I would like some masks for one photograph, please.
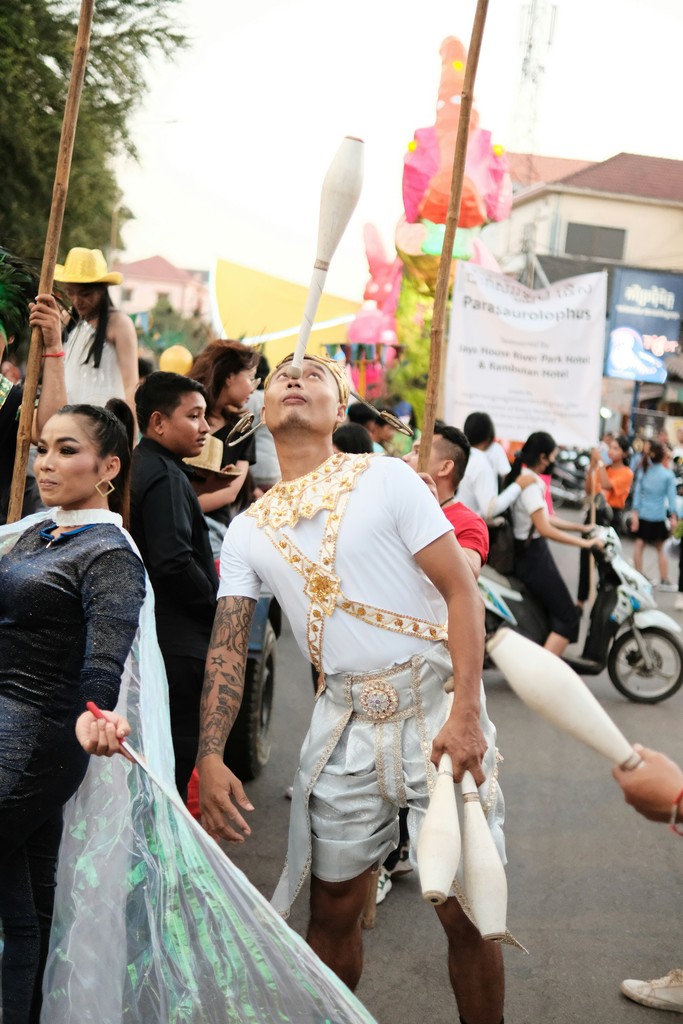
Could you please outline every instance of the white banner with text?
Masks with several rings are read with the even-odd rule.
[[[507,277],[461,261],[457,269],[453,297],[446,364],[445,418],[448,423],[461,427],[469,412],[484,411],[491,415],[498,437],[523,441],[535,430],[548,431],[559,444],[588,448],[598,441],[606,314],[607,273],[595,273],[564,280],[540,290],[532,290]]]

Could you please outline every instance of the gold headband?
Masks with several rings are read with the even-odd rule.
[[[338,361],[324,357],[307,353],[304,358],[314,362],[324,367],[333,375],[338,388],[340,402],[346,406],[348,404],[350,393],[348,381],[343,368]],[[263,391],[267,391],[273,376],[282,366],[292,361],[293,357],[293,352],[278,363],[271,371],[266,378]]]

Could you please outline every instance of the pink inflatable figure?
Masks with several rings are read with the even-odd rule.
[[[488,219],[495,222],[506,220],[510,215],[512,207],[513,195],[512,182],[509,170],[509,164],[501,146],[493,146],[490,160],[491,186],[484,196]]]
[[[366,253],[370,275],[370,279],[366,285],[363,298],[376,303],[377,308],[392,317],[395,312],[400,290],[402,263],[398,256],[392,261],[388,260],[385,249],[378,232],[374,225],[367,223],[364,227],[364,238]]]
[[[392,262],[387,259],[386,251],[376,228],[370,224],[364,226],[364,238],[370,278],[366,285],[363,297],[366,303],[360,310],[348,328],[347,339],[350,344],[365,346],[367,351],[372,346],[380,346],[376,351],[377,359],[383,363],[395,353],[394,347],[397,343],[395,313],[401,285],[402,262],[398,255]]]
[[[429,182],[439,169],[439,150],[435,126],[417,129],[414,134],[414,138],[408,145],[408,152],[404,159],[403,182],[402,186],[405,216],[408,223],[417,223],[420,218],[419,210]]]
[[[445,224],[450,196],[450,187],[467,53],[462,43],[454,37],[447,37],[440,48],[442,67],[434,127],[417,129],[404,160],[403,199],[406,222],[411,225],[426,220],[434,224]],[[470,122],[467,154],[458,226],[467,229],[481,228],[486,222],[506,219],[511,211],[512,189],[506,160],[500,147],[492,147],[490,132],[478,128],[478,112],[473,108]]]
[[[435,223],[445,223],[448,209],[454,155],[460,115],[461,96],[463,87],[467,52],[461,41],[454,37],[449,37],[443,41],[440,50],[442,68],[437,103],[435,128],[439,152],[439,168],[428,184],[420,209],[420,217]],[[480,197],[466,174],[463,184],[462,200],[458,224],[464,227],[473,227],[484,222],[485,211]],[[474,107],[471,114],[469,130],[470,134],[478,127],[478,113]]]
[[[393,261],[388,260],[384,246],[377,230],[372,224],[366,224],[364,228],[364,239],[370,276],[363,295],[365,303],[349,326],[347,333],[347,341],[350,348],[352,377],[356,390],[361,390],[368,396],[375,396],[381,393],[384,377],[384,367],[395,360],[397,340],[395,315],[401,284],[403,263],[397,255]],[[362,360],[362,373],[359,367]]]
[[[493,184],[491,169],[492,148],[490,131],[483,129],[477,129],[470,132],[466,156],[465,173],[482,196],[486,196]]]
[[[360,344],[367,347],[377,345],[395,345],[397,341],[394,316],[377,309],[364,307],[360,309],[354,320],[350,324],[347,333],[347,341],[352,344]]]

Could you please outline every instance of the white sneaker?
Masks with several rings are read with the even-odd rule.
[[[629,979],[622,981],[620,988],[622,993],[630,999],[645,1006],[683,1013],[683,969],[674,969],[662,978],[648,981]]]
[[[383,866],[382,868],[381,866],[378,880],[376,896],[376,905],[382,903],[392,888],[392,880],[390,875]]]
[[[683,611],[683,593],[679,592],[675,600],[674,607],[675,611]]]
[[[658,585],[658,589],[664,592],[669,592],[673,593],[678,591],[678,586],[670,581],[665,579],[660,581]]]
[[[388,871],[392,878],[398,875],[409,873],[413,870],[410,860],[410,846],[408,841],[399,848],[399,856],[394,866]]]

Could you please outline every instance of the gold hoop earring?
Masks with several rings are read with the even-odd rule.
[[[100,496],[106,499],[115,489],[114,485],[108,480],[102,479],[94,486]]]

